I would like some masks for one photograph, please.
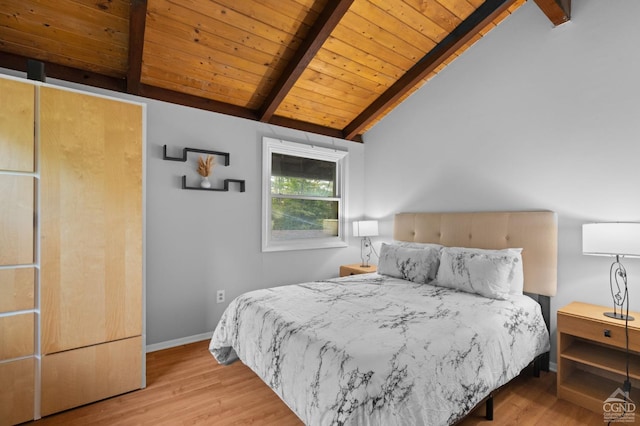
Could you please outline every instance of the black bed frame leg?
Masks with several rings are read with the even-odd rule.
[[[533,376],[539,378],[541,371],[549,372],[549,351],[536,357],[533,362]]]
[[[550,370],[550,352],[546,352],[540,356],[541,363],[540,367],[542,371],[549,372]]]
[[[486,420],[491,421],[493,421],[493,413],[494,409],[493,398],[493,394],[491,394],[486,401],[485,406],[486,404],[486,411],[485,416]]]

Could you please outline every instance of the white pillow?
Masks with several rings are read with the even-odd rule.
[[[521,249],[489,250],[452,247],[444,247],[441,252],[441,257],[435,285],[457,289],[495,299],[507,299],[509,294],[522,294],[522,266]]]
[[[510,287],[509,294],[522,295],[524,290],[524,280],[522,256],[521,255],[523,248],[491,249],[468,248],[464,247],[448,247],[449,251],[470,252],[474,252],[488,254],[509,254],[517,258],[520,261],[515,262],[514,275],[509,279],[510,283]]]
[[[398,244],[389,244],[383,243],[381,247],[379,262],[377,272],[381,274],[403,279],[418,283],[426,283],[431,281],[435,278],[438,268],[440,256],[440,247],[432,246],[421,248],[405,247]]]

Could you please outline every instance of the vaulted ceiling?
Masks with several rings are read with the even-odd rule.
[[[360,141],[364,133],[402,101],[522,5],[524,0],[56,0],[0,0],[0,67],[26,71],[28,58],[43,63],[47,76],[345,139]],[[570,0],[534,0],[555,26],[567,21],[570,15]]]

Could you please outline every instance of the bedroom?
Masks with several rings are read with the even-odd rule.
[[[379,218],[381,234],[375,244],[390,236],[392,213],[403,211],[462,211],[548,209],[558,212],[559,230],[558,295],[552,299],[552,312],[574,300],[603,304],[608,296],[607,275],[609,259],[582,256],[580,224],[590,221],[639,221],[640,202],[633,194],[640,177],[636,161],[640,150],[639,137],[640,60],[635,44],[640,36],[634,17],[640,13],[637,1],[611,2],[577,0],[572,3],[572,21],[555,29],[531,0],[367,133],[364,144],[335,141],[349,152],[350,217]],[[304,142],[332,143],[330,138],[147,100],[147,345],[154,350],[208,337],[230,299],[255,288],[336,276],[340,265],[359,261],[359,241],[352,239],[347,249],[274,253],[260,252],[260,136],[267,135]],[[247,181],[246,193],[201,194],[178,190],[175,178],[183,173],[183,165],[161,161],[161,147],[166,144],[175,149],[191,145],[232,152],[232,173]],[[638,261],[625,262],[630,277],[632,310],[640,310],[633,283],[640,272]],[[216,290],[226,290],[226,303],[215,304]],[[88,91],[124,97],[115,93],[83,88]],[[6,69],[8,75],[22,75]]]

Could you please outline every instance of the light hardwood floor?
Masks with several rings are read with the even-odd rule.
[[[32,423],[36,426],[63,425],[67,426],[102,425],[234,425],[303,425],[300,421],[274,393],[247,367],[238,362],[230,366],[219,366],[207,349],[208,341],[204,341],[147,354],[147,388],[47,417]],[[543,373],[540,378],[534,378],[528,373],[523,374],[498,392],[495,398],[494,422],[484,420],[484,407],[479,408],[462,422],[463,426],[480,425],[500,426],[505,425],[556,425],[560,426],[603,425],[603,416],[555,398],[555,373]]]

